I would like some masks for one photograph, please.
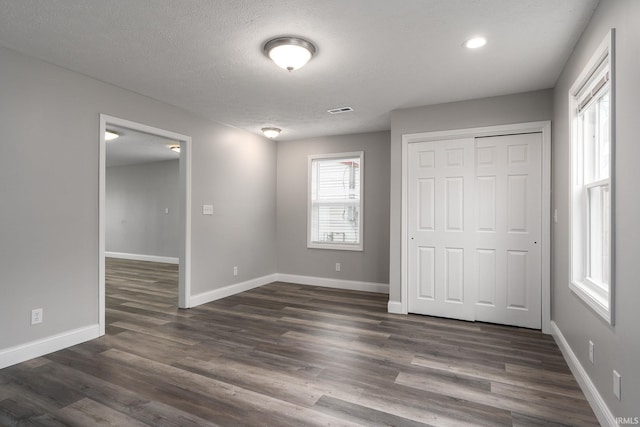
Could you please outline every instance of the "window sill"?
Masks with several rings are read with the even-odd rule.
[[[363,247],[361,244],[359,245],[333,244],[329,243],[316,243],[312,242],[307,244],[307,248],[312,249],[324,249],[333,250],[354,251],[358,251],[363,252]]]
[[[596,289],[593,288],[596,286],[584,281],[571,281],[569,286],[574,293],[580,298],[593,310],[605,320],[609,324],[613,325],[611,314],[609,307],[608,294],[604,296]]]

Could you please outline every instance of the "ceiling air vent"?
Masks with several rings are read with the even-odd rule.
[[[340,114],[342,113],[354,111],[352,107],[338,107],[340,108],[336,108],[327,110],[329,114]]]

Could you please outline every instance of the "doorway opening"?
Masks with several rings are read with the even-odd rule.
[[[171,277],[177,275],[178,282],[177,303],[179,308],[188,308],[190,291],[190,243],[191,237],[190,214],[191,138],[185,135],[114,117],[100,114],[99,211],[99,315],[100,335],[104,335],[106,330],[106,288],[107,258],[116,275],[135,275],[147,271],[151,274],[161,274],[171,283]],[[107,131],[123,137],[107,142],[105,136]],[[152,189],[146,195],[141,180],[147,180]],[[167,295],[172,286],[168,286],[158,293]],[[109,193],[107,189],[107,175],[110,179]],[[163,196],[154,198],[154,192]],[[125,190],[118,193],[118,187]]]

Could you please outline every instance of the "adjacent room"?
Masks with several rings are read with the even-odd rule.
[[[0,0],[0,196],[0,425],[435,426],[614,426],[640,423],[640,355],[638,264],[640,203],[637,196],[639,146],[640,2],[633,0],[340,0],[196,1]]]
[[[125,309],[167,310],[178,306],[180,289],[178,285],[180,258],[180,247],[184,239],[180,222],[181,200],[180,159],[180,141],[160,135],[147,128],[145,132],[108,122],[105,126],[105,165],[104,194],[104,207],[101,211],[105,222],[104,243],[104,262],[105,300],[105,329],[127,329],[138,330],[143,319]]]

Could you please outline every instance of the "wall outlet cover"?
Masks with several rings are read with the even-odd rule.
[[[31,325],[39,324],[42,323],[43,319],[43,308],[40,308],[32,310],[31,315]]]
[[[613,392],[615,396],[618,400],[621,400],[621,375],[615,370],[613,370]]]

